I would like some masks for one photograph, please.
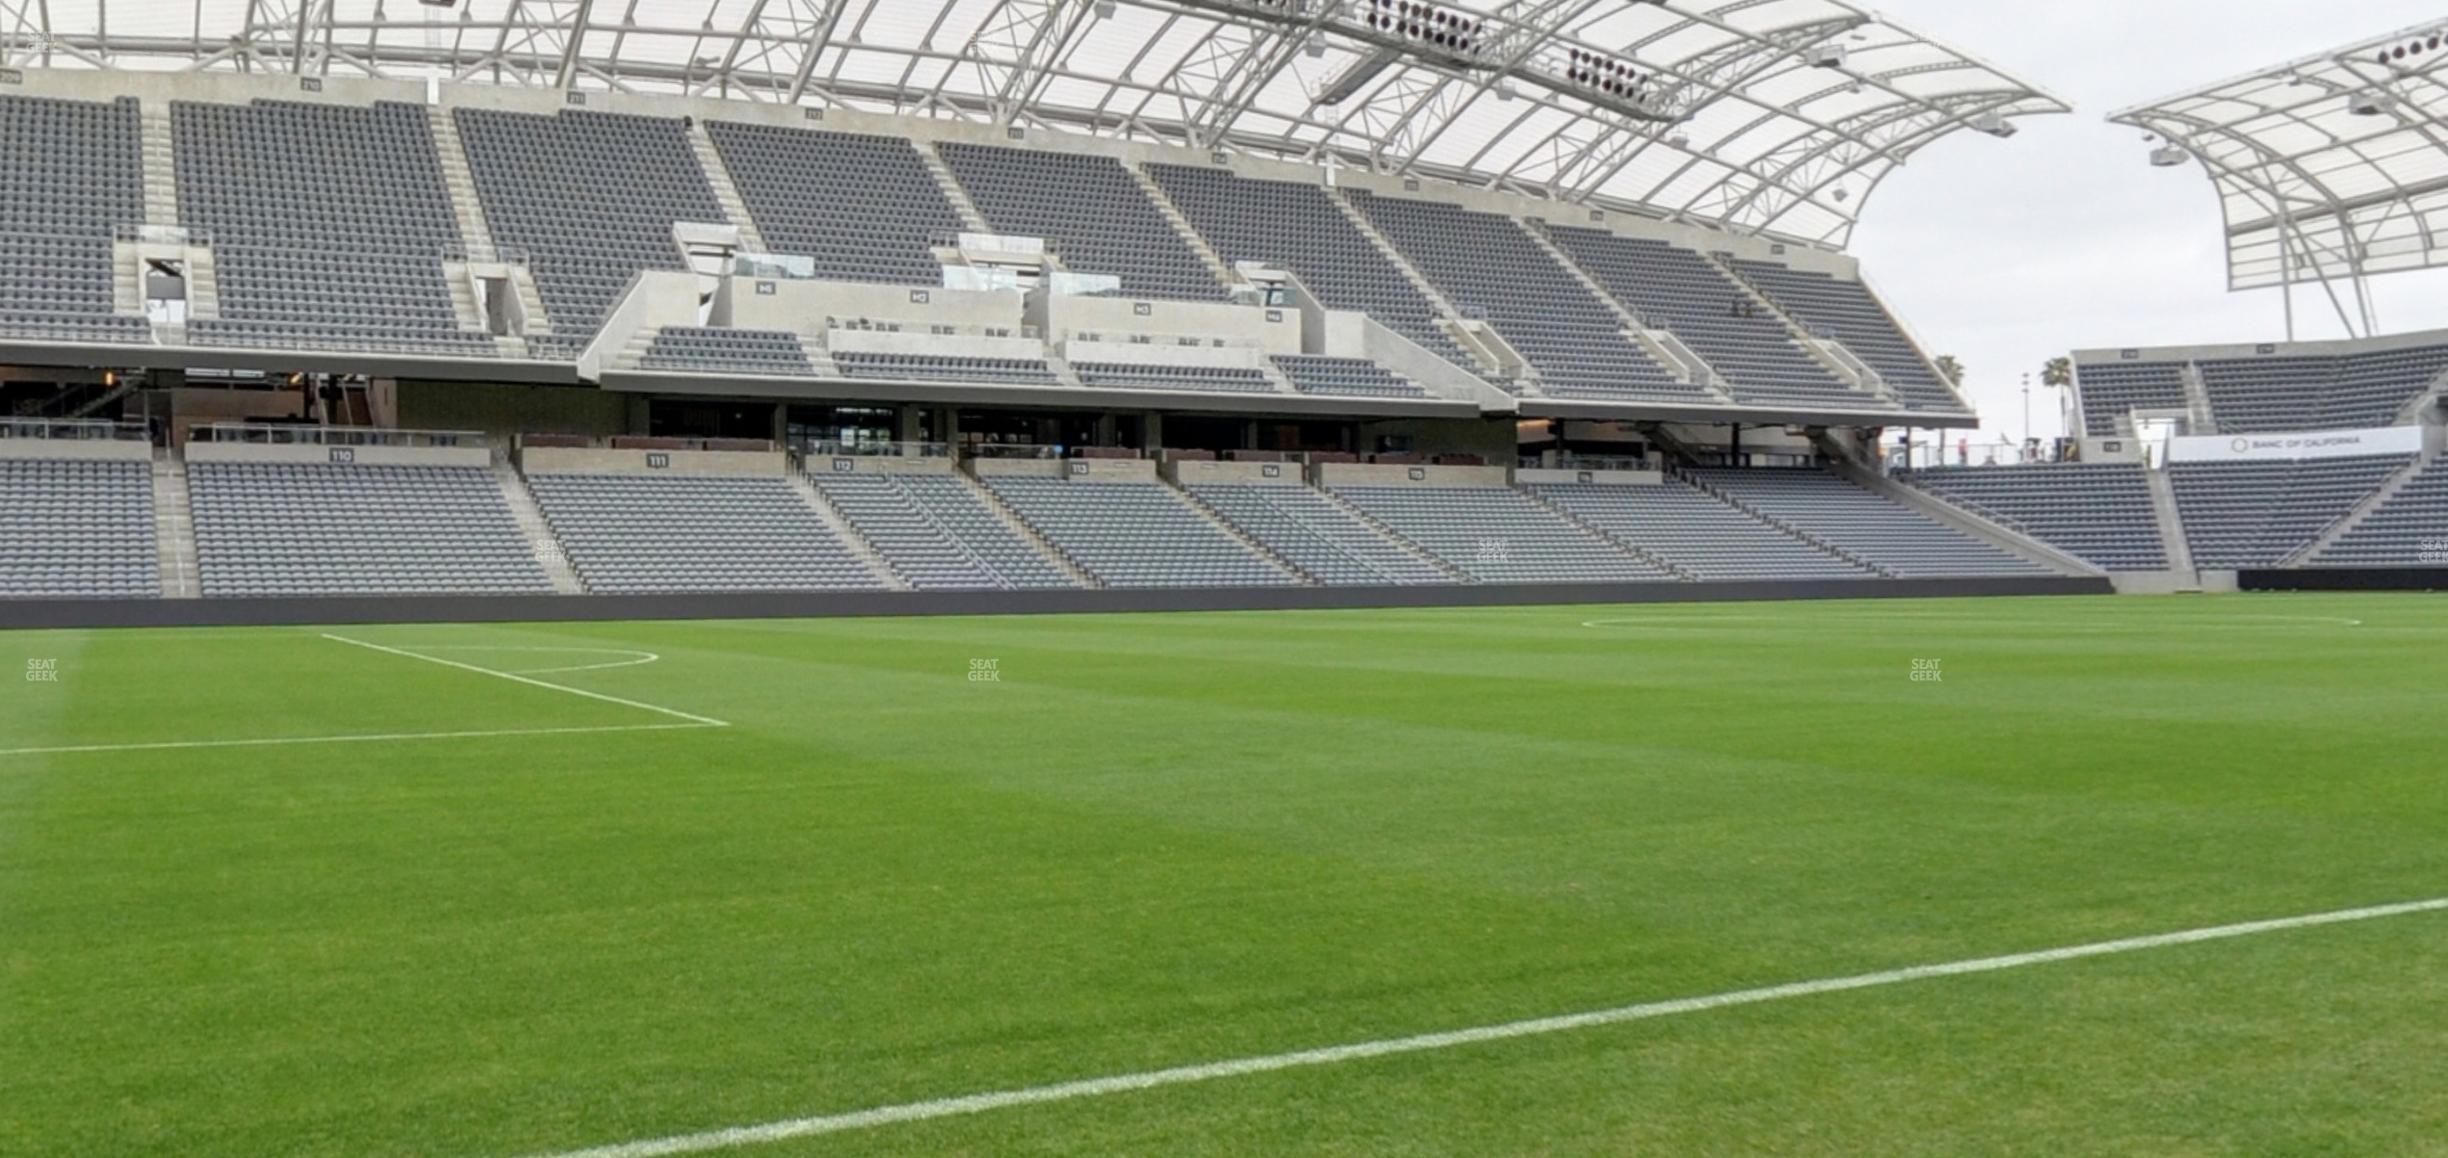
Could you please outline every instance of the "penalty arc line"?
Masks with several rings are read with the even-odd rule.
[[[644,710],[688,721],[700,726],[722,728],[731,726],[727,721],[520,675],[323,632],[322,638],[380,652],[516,682],[530,686],[569,694],[626,707]]]
[[[1597,1011],[925,1101],[621,1143],[538,1156],[542,1158],[661,1158],[1034,1105],[1474,1045],[1821,995],[2008,970],[2308,928],[2448,911],[2448,897],[2121,939],[2040,951],[1989,957],[1626,1006]]]

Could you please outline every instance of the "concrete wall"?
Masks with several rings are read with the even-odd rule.
[[[1327,486],[1472,486],[1505,487],[1510,484],[1510,472],[1507,468],[1421,465],[1321,463],[1314,467],[1318,483]]]
[[[1218,590],[1079,590],[990,592],[851,592],[736,595],[421,597],[290,599],[0,600],[0,630],[193,626],[241,626],[805,618],[822,617],[1256,611],[1539,605],[1588,605],[1997,596],[2106,595],[2112,591],[2106,579],[2057,579],[1610,584],[1369,588],[1257,588]]]
[[[1218,338],[1255,347],[1269,354],[1297,354],[1303,352],[1302,315],[1297,309],[1223,303],[1170,301],[1054,294],[1042,290],[1030,296],[1030,316],[1050,340],[1060,341],[1078,334],[1098,334],[1111,341],[1135,334]]]
[[[1664,474],[1659,471],[1580,471],[1565,469],[1520,469],[1515,472],[1515,482],[1522,485],[1543,484],[1569,485],[1574,484],[1640,486],[1664,485]]]
[[[150,462],[154,449],[149,442],[140,440],[0,438],[0,460],[134,461]]]
[[[1187,460],[1166,462],[1161,470],[1165,477],[1186,486],[1207,485],[1264,485],[1305,486],[1306,482],[1302,464]]]
[[[781,476],[788,474],[787,457],[781,452],[758,452],[590,448],[525,447],[519,451],[522,469],[530,475],[555,473],[665,475],[704,477]]]
[[[958,472],[954,460],[944,457],[854,456],[812,456],[805,461],[805,468],[812,473],[861,474],[921,474],[950,475]]]
[[[444,447],[281,445],[198,441],[188,444],[184,455],[189,462],[320,464],[371,466],[422,466],[489,467],[493,460],[490,446]]]
[[[824,337],[827,318],[860,318],[901,323],[923,334],[930,326],[943,325],[966,329],[1009,328],[1016,333],[1024,323],[1024,298],[1018,291],[987,291],[733,277],[726,278],[721,293],[728,297],[730,324],[739,328],[789,331],[805,336]]]

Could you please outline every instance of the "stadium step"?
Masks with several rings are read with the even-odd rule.
[[[912,584],[889,564],[888,560],[822,492],[802,471],[793,468],[789,481],[801,499],[813,509],[819,518],[879,580],[892,590],[901,591],[913,590]]]
[[[156,450],[153,465],[153,497],[160,580],[164,598],[197,598],[200,594],[192,505],[183,464],[170,449]]]
[[[1564,522],[1618,550],[1628,553],[1686,582],[1701,582],[1701,577],[1685,568],[1627,539],[1616,536],[1575,516],[1563,507],[1525,487],[1516,486],[1514,489]]]
[[[2280,568],[2296,568],[2306,566],[2373,514],[2389,504],[2410,482],[2423,473],[2440,455],[2438,451],[2430,451],[2416,456],[2361,501],[2303,547],[2279,562]]]
[[[144,199],[146,224],[156,226],[175,226],[180,223],[174,140],[167,103],[159,100],[144,101],[141,114],[141,147],[145,180]]]
[[[1896,573],[1860,557],[1832,543],[1775,518],[1743,501],[1712,486],[1704,479],[1692,474],[1676,471],[1673,477],[1693,487],[1701,493],[1786,536],[1806,544],[1820,552],[1871,572],[1883,578],[1897,578]]]
[[[1322,579],[1303,570],[1262,542],[1245,533],[1242,529],[1174,480],[1166,478],[1159,472],[1159,481],[1174,493],[1177,498],[1206,521],[1251,552],[1303,584],[1314,586],[1324,586]]]
[[[2190,539],[2181,517],[2181,509],[2170,474],[2163,466],[2159,469],[2145,469],[2157,525],[2170,569],[2179,575],[2193,577],[2193,585],[2198,587],[2198,568],[2191,550]]]
[[[498,258],[455,119],[447,109],[437,109],[428,117],[445,189],[449,195],[461,239],[472,259]]]
[[[209,320],[219,318],[217,273],[212,250],[199,246],[189,246],[185,263],[185,275],[188,303],[188,316],[190,320]]]
[[[1101,589],[1105,585],[1080,566],[1007,505],[1002,499],[963,468],[954,474],[994,516],[1048,561],[1057,567],[1080,588]]]
[[[2000,550],[2065,575],[2096,576],[2105,574],[2101,569],[2076,556],[1921,488],[1907,486],[1851,462],[1839,461],[1831,465],[1832,472],[1871,493]]]
[[[1720,404],[1735,404],[1725,377],[1700,356],[1667,331],[1650,329],[1645,320],[1626,307],[1595,277],[1556,244],[1541,220],[1514,218],[1514,223],[1554,262],[1578,282],[1591,296],[1615,315],[1623,327],[1624,335],[1673,379],[1704,389]]]
[[[1464,314],[1442,291],[1413,265],[1339,189],[1330,193],[1330,199],[1359,233],[1423,296],[1439,310],[1438,322],[1449,338],[1479,362],[1477,366],[1467,368],[1483,374],[1491,373],[1502,375],[1507,372],[1502,360],[1491,353],[1468,326],[1463,323]]]
[[[820,337],[809,335],[799,335],[798,340],[801,350],[819,377],[839,378],[844,376]]]
[[[1198,257],[1220,284],[1228,288],[1240,283],[1241,279],[1224,259],[1192,225],[1171,198],[1141,165],[1126,165],[1128,173],[1150,202]]]
[[[718,149],[712,141],[705,120],[691,120],[688,133],[691,146],[712,189],[729,222],[739,230],[739,247],[742,252],[759,253],[769,252],[749,212],[743,197]]]
[[[1440,571],[1457,584],[1467,585],[1477,583],[1476,579],[1465,571],[1410,540],[1330,488],[1318,487],[1319,492],[1325,495],[1329,501],[1382,538],[1398,546],[1418,560]]]
[[[2179,376],[2184,387],[2188,413],[2188,433],[2195,435],[2219,434],[2219,426],[2204,378],[2197,363],[2188,362],[2181,368]]]
[[[933,177],[969,232],[994,233],[993,228],[931,142],[913,141],[922,163]]]
[[[552,531],[525,480],[509,462],[504,461],[494,464],[494,470],[515,521],[529,543],[530,549],[557,593],[571,595],[586,594],[586,588],[576,572],[566,551]]]

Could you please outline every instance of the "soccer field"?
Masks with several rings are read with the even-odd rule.
[[[896,1154],[2448,1153],[2448,910],[2448,838],[2439,707],[2448,688],[2448,600],[2271,596],[1060,617],[0,634],[0,1155],[538,1155],[669,1139],[609,1153]]]

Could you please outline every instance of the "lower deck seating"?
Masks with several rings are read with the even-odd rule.
[[[1084,386],[1107,389],[1241,393],[1276,393],[1275,385],[1259,370],[1237,367],[1150,365],[1082,362],[1074,366]]]
[[[1877,578],[1876,572],[1841,557],[1788,530],[1778,528],[1679,480],[1669,479],[1660,485],[1542,484],[1527,487],[1530,492],[1617,541],[1644,552],[1702,581],[1840,580]]]
[[[1261,484],[1227,484],[1190,486],[1189,492],[1244,534],[1324,585],[1397,586],[1451,584],[1456,579],[1374,529],[1348,509],[1315,489],[1299,485]]]
[[[2448,459],[2435,459],[2344,535],[2325,547],[2313,560],[2314,565],[2328,567],[2448,567]]]
[[[161,594],[150,463],[36,459],[0,459],[0,598],[119,598],[155,596]]]
[[[2065,551],[2107,571],[2158,571],[2169,566],[2147,477],[2140,463],[2096,463],[1949,468],[1917,472],[1903,480]]]
[[[1006,589],[1075,587],[1069,576],[996,516],[962,479],[948,474],[818,474],[810,478],[855,530],[914,589]]]
[[[1297,580],[1244,545],[1193,507],[1183,495],[1160,483],[1132,481],[1112,482],[1036,476],[988,476],[984,481],[993,493],[1066,557],[1107,587],[1232,587],[1293,585]]]
[[[2169,474],[2197,568],[2224,570],[2274,566],[2306,546],[2408,464],[2407,455],[2386,455],[2290,462],[2173,463]]]
[[[782,477],[719,477],[535,474],[528,480],[539,505],[588,589],[603,593],[792,590],[877,589],[888,585],[842,541],[792,485]]]
[[[1677,580],[1676,576],[1545,507],[1521,491],[1506,486],[1346,486],[1333,491],[1368,517],[1479,582],[1510,584],[1601,583]]]
[[[492,471],[483,467],[353,466],[314,464],[198,462],[188,466],[199,581],[204,596],[300,596],[356,594],[545,594],[553,588],[514,518]]]
[[[1894,500],[1825,471],[1813,469],[1716,469],[1695,470],[1692,477],[1706,488],[1800,534],[1898,578],[2047,576],[2055,573],[2038,564],[2010,554]]]
[[[980,383],[1003,385],[1060,385],[1059,380],[1044,360],[989,358],[845,351],[831,355],[846,378],[901,381]]]

